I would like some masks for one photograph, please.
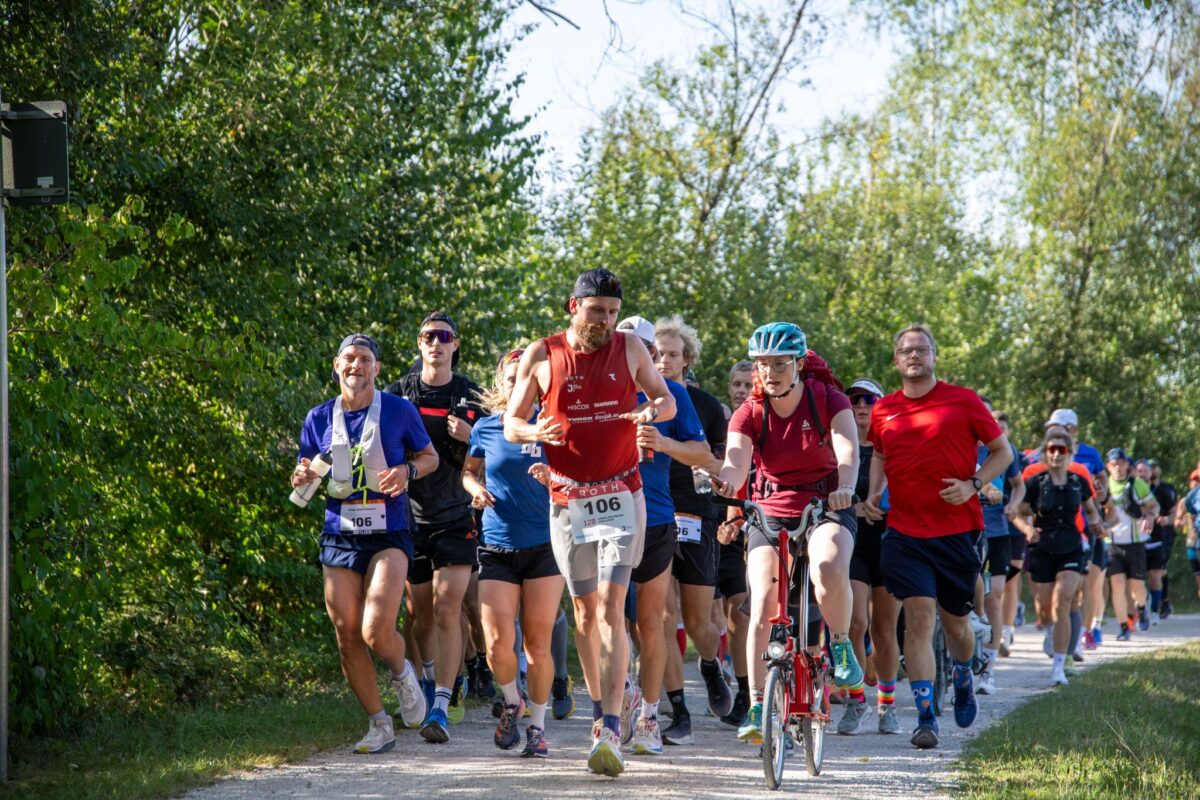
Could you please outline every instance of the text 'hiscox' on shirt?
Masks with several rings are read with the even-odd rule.
[[[430,439],[414,406],[404,398],[383,392],[381,396],[379,430],[385,458],[389,468],[405,464],[407,453],[421,451],[429,445]],[[299,459],[315,457],[318,453],[327,451],[331,448],[333,428],[332,417],[336,398],[311,409],[307,416],[301,432]],[[357,449],[369,411],[369,407],[360,410],[343,412],[352,451],[356,453],[353,465],[354,486],[355,492],[345,502],[361,501],[365,487],[364,473],[357,469],[361,456]],[[387,532],[408,530],[408,493],[393,498],[367,489],[367,500],[386,499]],[[327,497],[324,533],[341,533],[341,508],[343,500]]]

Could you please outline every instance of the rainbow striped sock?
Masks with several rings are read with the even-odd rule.
[[[894,706],[894,695],[897,681],[894,679],[888,683],[880,679],[877,684],[878,696],[878,704],[880,707],[887,706]]]
[[[851,700],[855,703],[861,703],[865,702],[865,683],[861,681],[856,685],[849,688],[849,693]]]

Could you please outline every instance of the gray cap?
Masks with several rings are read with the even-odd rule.
[[[846,391],[847,395],[857,390],[868,393],[880,398],[884,396],[884,392],[875,381],[867,378],[860,378],[853,383]]]

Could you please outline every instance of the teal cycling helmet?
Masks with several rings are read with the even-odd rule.
[[[748,354],[751,358],[775,356],[786,356],[803,357],[807,351],[806,335],[797,325],[786,322],[773,322],[756,328],[749,341]]]

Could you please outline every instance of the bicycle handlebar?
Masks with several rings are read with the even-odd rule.
[[[766,514],[760,505],[753,501],[736,498],[729,498],[713,493],[711,497],[712,502],[718,505],[737,508],[758,518],[758,524],[765,530],[769,529],[766,523]],[[805,531],[811,526],[813,517],[838,522],[835,513],[828,510],[826,501],[814,496],[805,507],[798,530]],[[855,504],[861,501],[856,493],[852,498],[851,503]]]

